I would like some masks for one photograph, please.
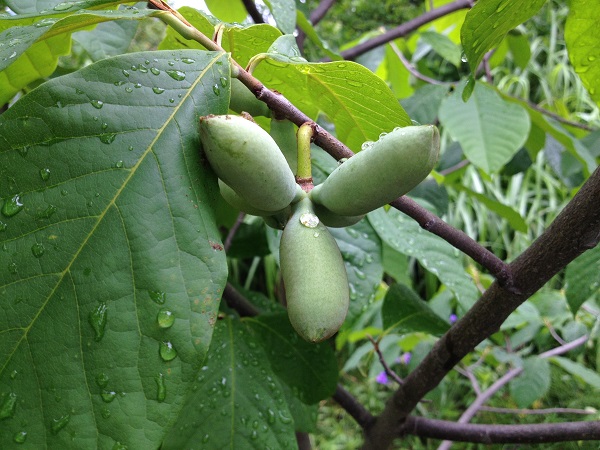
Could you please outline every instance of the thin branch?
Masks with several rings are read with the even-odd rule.
[[[552,336],[558,343],[562,345],[566,344],[566,340],[565,342],[558,334],[548,319],[544,319],[544,322],[549,331]]]
[[[508,443],[522,443],[527,444],[572,441],[588,441],[600,439],[600,421],[591,421],[518,425],[496,425],[460,424],[453,422],[411,416],[407,418],[404,430],[406,434],[415,435],[426,438],[445,439],[449,438],[455,441],[475,443],[493,444]]]
[[[425,75],[418,71],[414,65],[406,58],[402,52],[394,42],[390,42],[390,45],[393,51],[407,70],[416,78],[428,83],[436,85],[453,86],[457,83],[449,82],[443,82],[429,77]]]
[[[465,159],[450,167],[439,171],[440,174],[445,176],[450,174],[461,169],[462,168],[470,164],[470,160]]]
[[[450,370],[479,343],[499,330],[500,326],[512,312],[580,254],[598,244],[600,237],[600,210],[597,206],[597,200],[600,196],[600,166],[595,171],[549,227],[534,243],[509,265],[513,278],[512,291],[502,287],[496,280],[471,309],[440,338],[426,357],[404,380],[404,385],[400,386],[388,402],[384,411],[370,429],[366,430],[366,449],[388,448],[394,438],[402,435],[404,420],[426,394],[438,385]],[[577,344],[577,340],[559,348],[563,351]],[[547,357],[555,354],[560,350],[555,349],[541,354]]]
[[[228,282],[223,293],[223,297],[229,307],[235,310],[243,317],[251,317],[255,316],[259,314],[259,310],[251,303],[238,291]]]
[[[561,123],[577,128],[592,132],[597,130],[596,129],[588,125],[577,122],[572,121],[561,116],[546,109],[545,109],[529,100],[527,100],[514,96],[507,95],[521,101],[525,101],[529,107]]]
[[[336,0],[322,0],[316,8],[311,12],[310,16],[310,20],[313,25],[318,24],[325,16],[329,10],[335,3]]]
[[[224,250],[227,252],[230,248],[234,239],[235,235],[243,222],[244,218],[246,214],[242,212],[240,212],[237,217],[235,222],[229,231],[229,232],[224,242]]]
[[[340,53],[344,59],[352,60],[365,53],[375,48],[401,37],[403,37],[416,30],[420,27],[439,18],[459,10],[472,7],[474,0],[457,0],[452,3],[447,4],[439,8],[431,10],[423,14],[418,17],[403,24],[380,35],[366,41]]]
[[[248,13],[256,24],[265,23],[265,21],[262,15],[258,10],[254,1],[252,0],[242,0],[242,2]]]
[[[360,426],[364,429],[371,425],[374,420],[374,418],[368,410],[346,390],[342,386],[338,384],[335,392],[332,398],[345,410],[349,413]]]
[[[495,407],[491,407],[483,405],[479,411],[503,414],[534,415],[561,414],[593,415],[598,414],[598,411],[570,408],[559,408],[525,409],[518,409]]]
[[[367,337],[371,342],[378,357],[380,363],[383,367],[386,374],[399,384],[403,384],[402,378],[397,375],[388,365],[385,360],[379,348],[378,342],[373,339],[369,334]]]

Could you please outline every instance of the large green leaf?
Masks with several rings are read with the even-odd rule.
[[[461,41],[472,72],[475,73],[485,53],[500,43],[508,32],[537,13],[546,0],[531,0],[524,2],[520,0],[479,0],[467,14],[461,30]]]
[[[78,32],[73,35],[73,39],[76,41],[85,49],[92,61],[98,61],[110,57],[126,53],[130,46],[139,28],[141,22],[137,21],[122,20],[100,23],[94,30]]]
[[[565,279],[567,284],[566,293],[569,306],[573,314],[576,314],[583,303],[593,295],[600,293],[600,244],[595,247],[585,252],[568,265],[566,270]]]
[[[397,210],[391,208],[387,213],[381,208],[368,214],[369,221],[383,241],[398,252],[415,258],[429,271],[434,274],[453,292],[464,311],[468,310],[480,295],[472,280],[462,268],[459,251],[437,236],[426,232],[413,220],[408,218]]]
[[[265,2],[269,8],[274,19],[279,29],[285,34],[291,34],[294,32],[296,24],[296,4],[295,0],[265,0]]]
[[[473,94],[467,102],[463,102],[459,89],[443,101],[439,111],[439,119],[449,132],[453,139],[460,143],[467,158],[475,165],[488,173],[499,171],[517,152],[526,141],[530,127],[530,122],[528,114],[522,107],[504,100],[497,94],[495,90],[482,83],[477,83]]]
[[[600,104],[600,50],[600,36],[597,30],[600,15],[597,4],[588,0],[571,0],[569,6],[569,12],[566,23],[565,30],[565,40],[567,47],[570,61],[594,100],[598,104]]]
[[[241,22],[245,20],[248,14],[241,0],[206,0],[205,2],[213,15],[226,22]]]
[[[382,132],[390,132],[394,127],[410,125],[410,119],[384,81],[363,66],[351,61],[324,63],[310,63],[286,58],[279,54],[272,53],[263,57],[267,58],[257,66],[253,74],[268,87],[277,90],[309,116],[315,118],[320,110],[326,114],[336,127],[337,137],[354,151],[359,151],[363,142],[370,140],[375,141]]]
[[[49,15],[35,15],[4,17],[0,20],[0,104],[7,102],[20,90],[35,80],[46,77],[53,73],[57,65],[58,57],[68,53],[70,49],[72,32],[87,27],[93,26],[99,23],[120,19],[139,20],[157,13],[151,10],[139,10],[132,7],[116,11],[112,10],[104,11],[81,11],[77,14],[65,15],[65,11]]]
[[[436,314],[416,293],[406,286],[401,284],[394,284],[389,289],[384,301],[382,309],[382,316],[384,328],[398,333],[423,332],[438,336],[442,335],[449,329],[450,325]]]
[[[293,389],[299,399],[308,404],[313,404],[329,397],[333,394],[336,388],[338,377],[337,361],[329,343],[313,344],[302,340],[292,327],[287,317],[287,312],[274,314],[245,319],[246,323],[254,330],[261,341],[265,349],[274,373]]]
[[[189,448],[225,449],[296,449],[293,418],[284,399],[282,388],[274,374],[269,369],[269,362],[256,337],[238,320],[225,319],[217,323],[212,344],[203,367],[188,399],[177,421],[162,445],[163,450],[177,450]]]
[[[83,0],[75,1],[53,0],[5,0],[6,5],[13,11],[19,14],[33,14],[39,12],[45,13],[62,12],[69,12],[69,13],[83,9],[94,8],[113,5],[126,2],[123,0]]]
[[[531,357],[523,360],[523,372],[516,378],[510,381],[509,387],[511,395],[518,407],[523,408],[529,407],[532,403],[545,395],[550,387],[551,380],[550,367],[548,361],[544,359],[536,357]]]
[[[449,39],[446,35],[432,31],[424,31],[420,33],[420,38],[434,50],[435,52],[455,66],[460,66],[461,62],[461,48]]]
[[[30,448],[110,448],[117,440],[132,449],[156,448],[174,421],[209,345],[227,269],[211,206],[217,191],[214,175],[201,160],[196,126],[198,116],[210,113],[222,114],[227,111],[229,69],[227,54],[190,51],[146,52],[103,60],[70,75],[50,80],[18,101],[0,117],[0,196],[2,204],[0,247],[0,393],[16,394],[18,403],[10,419],[3,421],[0,448],[11,448],[14,433],[26,432]]]

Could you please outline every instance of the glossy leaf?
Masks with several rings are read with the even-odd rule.
[[[569,306],[573,314],[575,315],[583,303],[593,295],[600,293],[600,245],[597,246],[585,252],[569,264],[566,269],[565,280],[567,284],[566,290],[566,294]]]
[[[600,104],[600,50],[600,37],[597,31],[599,16],[597,4],[586,0],[572,0],[569,5],[569,12],[566,23],[565,30],[565,40],[569,54],[569,58],[572,64],[591,96],[597,104]]]
[[[518,0],[479,0],[467,14],[461,30],[461,40],[471,71],[475,73],[485,53],[499,44],[507,33],[536,14],[546,0],[532,0],[525,2]]]
[[[52,0],[5,0],[6,5],[13,11],[19,14],[33,14],[39,12],[45,13],[64,12],[72,13],[82,9],[85,9],[95,7],[115,5],[122,2],[111,0],[84,0],[74,1]]]
[[[139,28],[141,22],[137,21],[119,20],[99,24],[94,30],[78,32],[73,35],[73,39],[79,43],[86,51],[93,61],[98,61],[110,57],[119,55],[127,52]]]
[[[530,122],[526,111],[517,105],[504,101],[493,89],[482,83],[477,83],[474,91],[468,102],[464,103],[457,90],[443,101],[439,111],[439,118],[454,140],[460,143],[467,158],[475,165],[488,173],[498,172],[512,158],[526,141],[530,127]]]
[[[459,251],[437,236],[424,231],[416,222],[394,209],[390,209],[387,213],[381,208],[368,214],[369,221],[380,237],[384,242],[399,252],[417,259],[423,267],[438,277],[445,286],[453,292],[463,310],[468,310],[479,296],[478,292],[472,280],[464,270],[460,270],[461,265]]]
[[[200,161],[196,116],[227,111],[229,68],[227,54],[189,51],[147,52],[107,59],[41,85],[0,116],[0,164],[3,179],[11,182],[1,184],[2,214],[0,289],[0,392],[14,392],[19,400],[13,418],[2,423],[9,432],[0,434],[0,448],[11,448],[13,434],[26,427],[28,444],[37,448],[111,448],[117,441],[131,449],[157,448],[181,407],[209,344],[226,275],[225,259],[211,206],[217,192],[214,174]],[[217,96],[212,86],[220,86],[221,94]]]
[[[550,386],[550,367],[548,361],[544,359],[536,357],[531,357],[523,360],[523,372],[509,383],[509,387],[512,397],[519,408],[527,408],[535,401],[543,397],[547,392]]]
[[[287,384],[301,401],[307,404],[314,404],[331,396],[336,388],[338,377],[337,363],[332,349],[329,343],[313,344],[307,342],[300,338],[289,322],[286,311],[283,313],[259,316],[255,318],[249,318],[243,319],[255,332],[267,354],[272,370],[281,380]]]
[[[296,24],[296,5],[295,0],[265,0],[265,2],[269,8],[278,28],[285,34],[291,34],[294,32]]]
[[[49,15],[35,15],[6,17],[0,18],[0,51],[0,105],[11,99],[21,89],[37,79],[46,77],[53,73],[57,65],[58,57],[69,52],[71,43],[71,32],[100,23],[119,19],[139,20],[157,13],[151,10],[138,10],[132,7],[128,9],[101,11],[87,11],[72,15],[64,15],[65,11]]]
[[[288,61],[282,63],[280,55],[270,55],[269,58],[259,64],[253,73],[270,88],[277,90],[309,116],[315,118],[320,109],[336,126],[337,137],[354,151],[359,151],[363,142],[377,139],[380,133],[391,131],[394,127],[411,125],[410,119],[384,81],[364,67],[351,61],[324,63],[313,63]]]
[[[225,319],[217,322],[211,347],[195,384],[180,415],[160,448],[164,450],[177,450],[185,448],[244,449],[273,449],[296,448],[293,418],[285,402],[281,385],[269,367],[269,362],[257,339],[239,320]]]
[[[205,2],[213,15],[226,22],[243,22],[246,18],[248,14],[241,0],[206,0]]]
[[[383,323],[386,330],[392,330],[396,333],[401,334],[415,332],[422,332],[431,334],[439,337],[451,327],[448,323],[431,310],[427,303],[422,300],[416,293],[406,286],[401,284],[395,284],[390,287],[383,303],[382,312]]]

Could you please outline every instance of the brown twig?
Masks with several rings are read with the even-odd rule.
[[[389,43],[393,51],[407,70],[416,78],[428,83],[436,85],[451,86],[457,85],[455,82],[445,82],[434,79],[427,76],[418,71],[414,65],[407,59],[397,45],[393,41]]]
[[[371,336],[367,334],[367,337],[371,342],[378,357],[380,363],[383,367],[386,374],[399,384],[403,384],[402,378],[397,375],[388,365],[385,360],[382,354],[377,341]]]
[[[345,410],[349,413],[360,426],[364,429],[371,425],[374,420],[374,418],[368,410],[346,390],[342,386],[338,384],[335,392],[332,398]]]
[[[336,0],[322,0],[315,9],[311,13],[309,19],[313,26],[322,20],[329,10],[334,4]],[[297,44],[300,50],[303,51],[303,48],[306,37],[306,34],[300,29],[297,39],[296,37]]]
[[[252,0],[242,0],[242,4],[243,3],[246,10],[256,24],[265,23],[265,21],[262,15],[258,10],[254,1]]]
[[[243,317],[251,317],[255,316],[259,314],[259,310],[251,303],[236,289],[228,282],[223,293],[223,297],[229,307],[235,310]]]
[[[569,408],[552,408],[530,409],[517,409],[494,407],[490,407],[484,405],[480,407],[479,412],[483,411],[486,412],[504,414],[533,415],[562,414],[592,415],[598,414],[598,411],[590,411],[581,409]]]
[[[420,27],[439,18],[459,10],[472,7],[474,0],[456,0],[456,1],[426,12],[418,17],[403,24],[380,35],[368,40],[340,53],[344,59],[352,60],[365,53],[388,42],[398,38],[403,37],[416,30]]]
[[[235,235],[243,222],[244,218],[246,214],[242,212],[240,212],[237,217],[235,222],[229,231],[229,232],[224,242],[224,250],[227,252],[230,248],[234,239]]]

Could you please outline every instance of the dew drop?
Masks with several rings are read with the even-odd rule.
[[[173,346],[171,342],[167,341],[168,342],[161,342],[159,346],[159,353],[161,358],[166,362],[173,360],[177,355],[177,351],[176,350]]]
[[[69,9],[74,6],[72,2],[61,2],[54,6],[53,9],[56,11],[64,11]]]
[[[103,391],[101,394],[101,396],[102,400],[106,403],[110,403],[116,398],[117,394],[115,391]]]
[[[161,74],[160,73],[160,70],[154,67],[153,66],[150,70],[152,74],[157,75]]]
[[[167,70],[166,73],[173,79],[177,81],[181,81],[185,79],[186,77],[186,73],[182,71],[173,69],[171,70]]]
[[[160,328],[169,328],[174,324],[175,318],[173,314],[170,310],[163,308],[158,312],[157,317],[157,321]]]
[[[130,145],[128,148],[128,151],[133,151],[134,149],[134,147]]]
[[[138,66],[138,70],[142,73],[146,73],[148,72],[148,68],[142,64],[139,64]]]
[[[18,373],[18,371],[17,370],[13,370],[10,375],[10,378],[13,380],[17,377]]]
[[[195,60],[191,58],[182,58],[181,61],[186,64],[191,64],[195,63]]]
[[[123,68],[122,72],[125,77],[129,77],[130,76],[130,72],[124,69]]]
[[[157,385],[157,400],[158,402],[162,402],[165,400],[167,391],[166,388],[164,376],[161,372],[157,377],[155,377],[155,381]]]
[[[100,141],[105,144],[110,144],[114,141],[116,137],[116,133],[104,133],[99,136]]]
[[[365,141],[361,146],[361,150],[364,151],[369,149],[373,146],[374,142],[372,141]]]
[[[50,175],[50,170],[47,168],[41,168],[39,172],[40,176],[43,181],[47,181],[49,179]]]
[[[32,245],[31,249],[32,253],[36,258],[40,258],[44,255],[45,249],[44,245],[41,243],[36,243]]]
[[[107,307],[106,303],[102,302],[88,315],[88,320],[93,329],[95,333],[95,341],[98,342],[103,338],[107,321]]]
[[[160,291],[149,291],[149,295],[152,300],[156,303],[161,305],[165,303],[166,299],[166,295],[164,292]]]
[[[317,216],[311,213],[305,213],[300,216],[300,220],[301,224],[309,228],[316,228],[319,224],[319,220]]]
[[[103,408],[101,411],[101,416],[105,419],[106,419],[110,418],[111,414],[110,410],[107,408]]]
[[[20,431],[16,433],[15,433],[13,437],[13,441],[16,443],[21,444],[25,443],[27,436],[27,432],[25,431]]]
[[[165,89],[158,87],[153,87],[152,89],[155,94],[161,94],[165,92]]]
[[[220,77],[220,83],[222,87],[226,87],[228,85],[228,81],[226,77]]]
[[[91,100],[90,102],[93,107],[97,109],[101,109],[102,108],[104,103],[102,101],[98,100]]]
[[[9,273],[13,274],[14,275],[18,273],[18,267],[16,263],[13,262],[8,264],[8,269]]]
[[[292,422],[292,418],[291,417],[287,417],[283,412],[284,411],[280,411],[279,414],[279,418],[282,423],[287,424],[291,423]]]
[[[0,222],[0,232],[4,232],[7,228],[9,226],[5,223],[1,221]]]
[[[58,209],[56,206],[52,205],[48,205],[48,207],[43,211],[36,215],[36,219],[49,219],[52,215],[56,213]]]
[[[96,375],[95,380],[97,385],[102,388],[106,387],[109,381],[109,377],[105,373],[101,372]]]
[[[134,83],[134,88],[141,88],[142,86],[142,84],[140,83],[136,83],[135,85]]]
[[[66,414],[58,418],[53,420],[51,424],[51,430],[52,434],[58,434],[68,423],[70,419],[70,415]]]
[[[214,84],[212,89],[213,89],[214,94],[218,96],[220,95],[220,89],[218,85],[216,84]]]
[[[116,168],[123,168],[124,164],[125,163],[121,160],[120,160],[116,162],[115,165]]]
[[[21,201],[20,195],[18,194],[11,197],[13,198],[6,199],[2,208],[2,214],[7,217],[11,217],[15,215],[22,210],[24,205]]]
[[[16,409],[17,399],[17,393],[10,392],[3,397],[0,406],[0,420],[13,417]]]
[[[352,228],[346,228],[346,232],[349,233],[347,234],[353,238],[359,238],[359,232],[356,230]]]

